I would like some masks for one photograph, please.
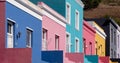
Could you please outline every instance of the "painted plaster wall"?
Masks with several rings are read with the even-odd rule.
[[[74,0],[48,0],[50,1],[46,0],[33,0],[35,1],[31,0],[29,0],[35,4],[37,4],[37,2],[41,2],[41,1],[45,3],[46,4],[59,13],[63,16],[66,17],[66,3],[69,3],[71,7],[71,17],[70,15],[71,21],[70,20],[71,24],[67,24],[66,29],[66,31],[70,33],[71,35],[71,40],[70,40],[72,44],[71,51],[71,52],[75,52],[75,37],[78,37],[80,42],[79,45],[80,43],[79,51],[82,52],[83,52],[83,48],[82,35],[82,31],[83,17],[83,8]],[[75,27],[75,11],[78,10],[79,12],[79,16],[80,14],[79,19],[79,29],[78,31]]]
[[[82,53],[83,53],[83,47],[82,34],[83,20],[83,8],[74,0],[61,0],[63,1],[59,0],[51,0],[53,1],[49,0],[51,1],[45,0],[39,0],[40,1],[42,1],[53,9],[59,13],[63,16],[66,17],[66,3],[68,2],[71,6],[71,17],[70,15],[71,21],[70,20],[71,24],[67,24],[66,27],[66,32],[70,33],[71,37],[71,41],[70,39],[72,46],[71,47],[71,51],[72,53],[75,52],[75,37],[79,38],[79,44],[80,48],[79,46],[79,52]],[[79,22],[79,29],[78,31],[75,27],[75,11],[78,10],[80,15],[79,18],[80,19]],[[38,2],[38,0],[37,0],[36,2]],[[62,9],[64,10],[61,10]]]
[[[110,58],[117,58],[116,57],[116,55],[114,55],[114,52],[118,53],[117,52],[117,47],[116,46],[118,45],[114,43],[117,43],[116,40],[117,39],[113,39],[116,37],[117,31],[117,29],[111,22],[109,26],[110,26],[110,52],[109,51],[110,55]],[[112,54],[110,53],[112,53],[111,49],[113,49],[113,57],[112,56]],[[113,35],[114,38],[112,38],[112,33]],[[113,29],[113,33],[111,30],[111,29]]]
[[[2,61],[0,61],[0,63],[32,63],[31,57],[32,57],[31,53],[32,55],[31,49],[27,48],[11,48],[9,49],[5,49],[4,53],[5,52],[4,54],[3,52],[4,57]],[[25,54],[26,53],[28,54]]]
[[[55,50],[55,35],[58,35],[59,37],[60,42],[59,43],[59,50],[64,50],[65,52],[65,47],[66,43],[65,45],[66,39],[65,38],[66,34],[65,30],[66,32],[65,28],[66,27],[64,27],[51,19],[49,17],[45,16],[43,16],[42,28],[46,29],[47,30],[48,30],[47,34],[49,35],[47,37],[48,41],[47,39],[48,43],[48,48],[46,49],[51,50]]]
[[[97,55],[100,56],[105,56],[105,39],[102,37],[97,33],[95,35],[95,40],[97,43],[96,45],[97,49]],[[101,49],[99,48],[101,47]],[[102,49],[102,51],[100,50]],[[101,46],[102,45],[102,47]]]
[[[84,59],[84,63],[98,63],[98,56],[96,55],[86,55]]]
[[[116,37],[117,43],[117,58],[120,58],[120,31],[118,29],[117,31],[117,36],[116,34],[117,39]]]
[[[15,37],[14,42],[15,43],[14,48],[26,48],[26,27],[28,27],[32,29],[33,31],[33,38],[32,42],[33,40],[32,44],[32,48],[30,49],[32,49],[31,56],[32,54],[31,60],[32,58],[32,63],[43,63],[41,60],[41,43],[42,29],[42,24],[41,20],[40,20],[29,14],[20,9],[13,5],[8,2],[6,2],[6,33],[7,33],[7,21],[8,23],[7,18],[11,19],[15,21],[15,24],[14,29],[15,27],[14,34],[14,39]],[[21,35],[19,39],[16,39],[16,36],[18,32],[21,32]],[[7,34],[6,34],[6,38],[7,38]],[[6,41],[6,45],[7,47],[7,43]],[[27,54],[26,52],[25,54]]]
[[[99,55],[99,63],[110,63],[109,58],[108,56],[102,56],[100,57]]]
[[[45,16],[43,16],[43,17],[42,20],[43,18],[42,24],[42,28],[46,29],[47,31],[48,29],[47,34],[47,40],[48,38],[47,43],[48,43],[47,50],[50,50],[48,51],[52,50],[51,51],[54,50],[55,50],[55,35],[58,35],[59,37],[59,50],[65,51],[63,52],[63,56],[64,58],[62,59],[66,58],[65,57],[66,46],[65,48],[66,44],[65,41],[66,43],[66,36],[65,38],[66,34],[66,30],[65,27],[64,27],[51,19],[49,17]],[[64,60],[63,60],[63,61],[64,61]]]
[[[66,0],[66,3],[69,3],[71,7],[71,13],[70,20],[71,18],[70,24],[67,24],[66,31],[70,33],[71,35],[71,41],[72,45],[71,48],[71,52],[75,52],[75,37],[78,37],[79,39],[79,46],[80,44],[79,48],[79,52],[83,52],[83,45],[82,36],[83,30],[82,32],[83,22],[83,8],[74,0]],[[78,31],[75,27],[75,13],[77,9],[79,12],[79,29]],[[65,13],[68,11],[64,10],[67,11]]]
[[[5,47],[5,1],[0,1],[0,49],[6,48]]]
[[[95,55],[95,31],[88,23],[84,21],[83,30],[83,39],[85,39],[86,44],[85,48],[86,46],[85,51],[87,52],[83,52],[87,55],[91,55],[90,46],[90,41],[92,44],[92,55]]]

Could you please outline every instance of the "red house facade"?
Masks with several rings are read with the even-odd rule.
[[[94,28],[92,28],[85,20],[83,23],[83,37],[84,47],[84,51],[85,55],[95,55],[95,32]]]

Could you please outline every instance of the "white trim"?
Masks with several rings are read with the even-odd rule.
[[[27,27],[25,28],[30,30],[33,31],[33,29],[29,27]]]
[[[42,20],[42,14],[41,9],[36,6],[27,0],[5,0],[8,2],[20,9],[35,17],[41,20]]]
[[[76,9],[75,11],[75,27],[78,31],[79,30],[79,23],[80,23],[79,20],[80,22],[79,17],[80,15],[78,10]],[[78,18],[76,21],[76,15],[77,17],[76,13],[78,13]],[[76,27],[76,24],[78,25],[78,27]],[[77,22],[78,19],[78,22],[78,23],[76,23]]]
[[[71,44],[72,46],[71,39],[71,34],[68,32],[66,32],[66,35],[69,35],[69,44],[68,42],[69,48],[69,52],[71,52]],[[67,46],[67,41],[66,44]],[[67,49],[66,48],[66,50],[67,50]]]
[[[60,20],[56,18],[48,12],[44,10],[43,11],[42,10],[43,14],[51,19],[52,19],[57,23],[63,26],[64,27],[66,27],[66,24],[61,21]]]
[[[94,22],[94,27],[98,33],[99,34],[105,39],[106,35],[107,36],[104,31],[98,24]]]
[[[55,50],[59,50],[59,45],[60,41],[60,37],[61,36],[55,35]],[[57,36],[57,40],[56,37]]]
[[[77,3],[83,8],[84,8],[84,5],[82,1],[80,0],[76,0]]]
[[[66,27],[66,23],[64,18],[62,16],[62,18],[58,15],[60,14],[55,13],[54,15],[50,13],[52,13],[50,10],[48,13],[49,8],[45,8],[47,7],[45,5],[39,6],[39,7],[30,2],[28,1],[30,0],[8,0],[6,1],[17,7],[26,12],[39,19],[42,20],[42,16],[45,15],[52,19],[59,24],[65,27]],[[53,13],[54,13],[54,12],[53,11]],[[56,18],[56,16],[57,16],[57,17]],[[61,20],[62,20],[62,21],[61,22]]]
[[[15,23],[17,22],[9,18],[6,19],[9,20],[11,22]]]
[[[97,33],[102,37],[105,39],[106,38],[106,34],[98,29],[97,27],[93,27],[95,28]]]
[[[79,38],[75,37],[75,52],[78,52],[76,53],[80,52],[80,47]],[[78,40],[78,51],[76,51],[76,40]]]
[[[30,45],[26,44],[26,47],[31,48],[32,48],[32,44],[33,40],[32,42],[33,34],[32,35],[33,30],[31,28],[27,27],[26,29],[26,33],[28,31],[30,31],[31,35],[30,33]],[[25,39],[27,40],[27,38]],[[26,34],[27,36],[27,33]],[[26,41],[26,42],[27,42],[28,41]]]
[[[71,6],[67,1],[66,3],[66,20],[68,24],[71,24]],[[67,21],[67,4],[69,6],[70,16],[69,17],[69,21]]]

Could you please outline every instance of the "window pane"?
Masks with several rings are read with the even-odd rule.
[[[7,32],[11,34],[12,32],[12,24],[8,23],[7,27],[8,26],[7,30],[8,29],[7,31],[9,31]]]
[[[59,50],[59,36],[55,35],[55,49],[58,50]]]
[[[26,47],[31,48],[32,38],[32,31],[28,29],[27,30],[27,38]]]
[[[66,36],[66,44],[67,42],[66,47],[66,51],[69,52],[70,52],[70,37],[67,33]]]
[[[67,3],[67,10],[66,8],[67,12],[67,16],[66,16],[68,24],[70,21],[70,7]]]
[[[45,29],[43,29],[42,36],[42,50],[47,50],[47,30]]]
[[[76,52],[79,52],[79,40],[78,39],[74,40],[76,41],[76,48],[75,46]]]
[[[75,16],[75,25],[76,29],[79,29],[79,13],[80,12],[76,11]]]

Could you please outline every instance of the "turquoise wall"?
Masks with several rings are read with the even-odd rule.
[[[83,22],[83,8],[74,0],[66,0],[66,2],[68,2],[71,6],[71,22],[69,25],[68,23],[66,28],[67,32],[69,32],[71,35],[71,44],[72,42],[71,52],[75,52],[75,37],[78,37],[80,42],[79,44],[80,48],[79,47],[80,52],[83,52],[83,47],[82,34],[83,33],[82,30],[83,24],[82,26]],[[78,10],[79,12],[79,16],[80,14],[79,19],[79,30],[76,30],[75,25],[75,11]]]

